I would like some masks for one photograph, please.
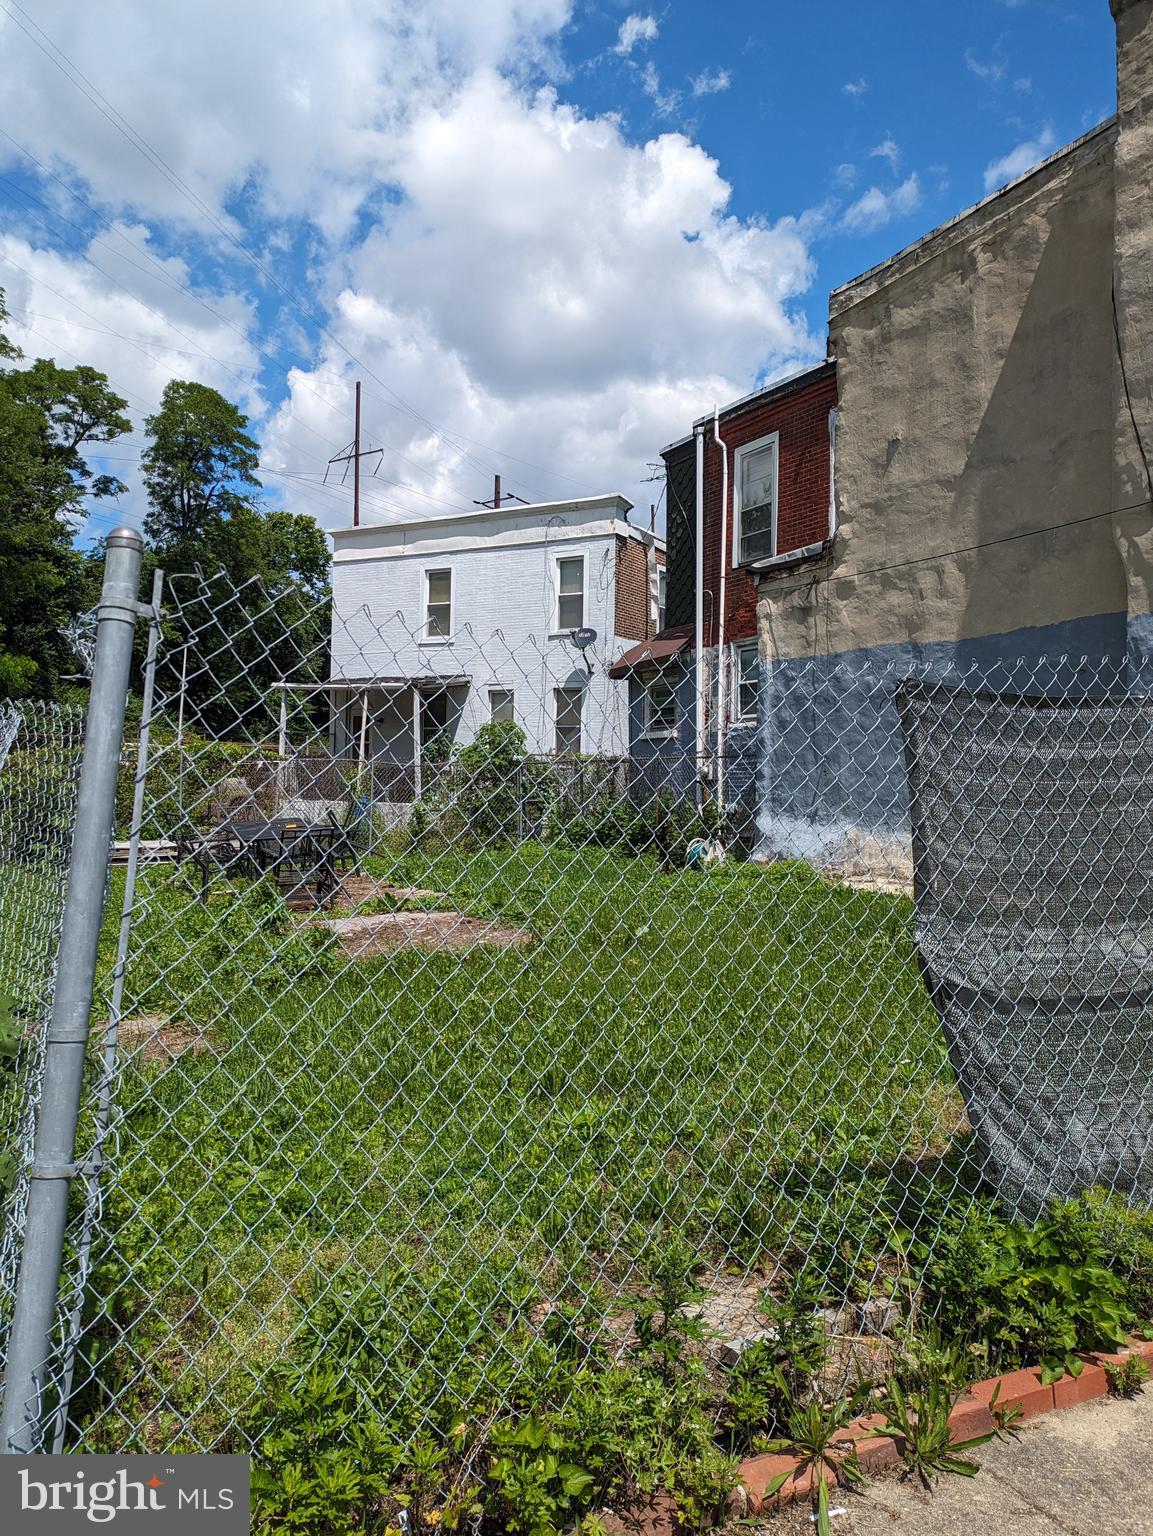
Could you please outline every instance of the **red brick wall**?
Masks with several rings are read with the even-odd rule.
[[[656,622],[652,607],[648,562],[644,545],[638,540],[625,535],[617,535],[615,607],[615,634],[634,641],[650,640],[655,632]],[[665,551],[658,548],[655,552],[657,567],[665,566]]]
[[[720,417],[720,434],[728,449],[730,477],[729,517],[726,532],[726,641],[756,638],[756,587],[751,571],[731,566],[734,450],[776,431],[779,435],[778,486],[778,554],[824,540],[829,533],[829,413],[837,404],[836,372],[832,367],[804,385],[774,400],[736,409]],[[716,644],[722,488],[722,455],[710,432],[706,440],[704,487],[704,522],[705,618],[709,644]]]

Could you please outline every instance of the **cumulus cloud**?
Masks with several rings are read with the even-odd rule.
[[[1051,128],[1046,127],[1038,136],[1019,144],[1005,155],[987,165],[984,174],[985,191],[990,192],[1024,174],[1045,158],[1054,148],[1055,136]]]
[[[659,30],[658,23],[652,15],[631,14],[621,23],[618,33],[618,38],[614,51],[621,55],[629,55],[638,44],[652,42],[657,38]]]
[[[964,60],[967,68],[971,74],[980,79],[993,84],[1000,83],[1006,76],[1007,65],[1000,43],[994,53],[988,60],[979,59],[972,48],[965,49]]]
[[[336,333],[427,417],[454,422],[467,435],[505,442],[518,457],[562,469],[596,490],[636,487],[639,467],[711,398],[730,398],[765,365],[782,368],[819,350],[787,303],[811,281],[811,258],[794,222],[742,222],[726,212],[730,192],[713,160],[681,134],[665,134],[640,147],[628,144],[616,123],[582,116],[545,90],[526,106],[506,82],[488,74],[414,124],[403,162],[403,202],[349,257],[347,283],[335,301]],[[315,370],[299,370],[290,377],[292,413],[317,426],[317,402],[297,387],[320,376],[323,395],[353,372],[335,345]],[[387,412],[393,444],[416,457],[445,453],[418,422]],[[285,463],[307,447],[286,420],[271,435]]]
[[[671,116],[680,104],[680,92],[675,89],[667,89],[663,86],[659,71],[652,60],[647,60],[641,72],[642,91],[652,100],[656,112],[662,116]]]
[[[681,132],[633,141],[617,115],[587,116],[530,80],[571,14],[568,0],[425,0],[332,0],[321,12],[255,0],[238,9],[222,0],[159,14],[143,0],[121,0],[118,26],[62,0],[45,0],[36,15],[204,204],[196,207],[0,17],[0,80],[29,149],[120,223],[121,266],[103,246],[91,253],[131,291],[125,295],[72,252],[49,250],[30,228],[6,235],[0,253],[32,275],[3,278],[14,315],[49,314],[43,332],[138,395],[130,409],[143,416],[173,373],[215,384],[255,416],[272,482],[328,525],[348,520],[346,493],[319,484],[327,456],[348,441],[352,381],[365,380],[365,436],[387,449],[379,474],[365,490],[368,516],[437,511],[488,493],[494,468],[518,494],[538,499],[613,488],[647,501],[643,465],[711,402],[743,394],[761,378],[821,355],[796,306],[814,276],[804,221],[735,217],[717,162]],[[204,207],[226,222],[327,326],[310,323],[228,244]],[[150,247],[187,256],[159,258],[170,280],[137,271]],[[52,353],[15,325],[14,338],[33,352]],[[656,105],[675,98],[653,73]]]
[[[730,72],[726,69],[719,68],[711,70],[707,69],[691,79],[691,83],[693,95],[697,97],[724,92],[730,88],[731,80]]]
[[[859,100],[869,91],[869,84],[863,76],[853,81],[846,82],[842,87],[843,93],[854,100]]]
[[[896,218],[913,213],[921,203],[922,196],[918,175],[914,172],[896,188],[887,192],[875,186],[871,187],[847,208],[841,219],[842,230],[851,234],[870,234]]]

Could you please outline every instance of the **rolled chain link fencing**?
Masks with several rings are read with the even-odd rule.
[[[77,1202],[67,1263],[84,1253],[85,1308],[63,1338],[58,1378],[72,1383],[60,1443],[93,1449],[255,1449],[279,1367],[355,1356],[411,1430],[448,1434],[463,1395],[513,1400],[521,1368],[555,1315],[596,1306],[623,1342],[651,1255],[677,1245],[698,1263],[713,1359],[758,1329],[757,1293],[807,1275],[847,1377],[915,1309],[939,1224],[996,1195],[1023,1214],[1086,1183],[1148,1194],[1148,937],[1150,708],[1144,679],[1124,664],[1059,660],[967,670],[819,660],[762,668],[756,696],[706,668],[706,734],[698,752],[692,651],[673,658],[655,691],[651,671],[609,678],[623,645],[460,632],[436,645],[401,614],[341,613],[197,574],[166,581],[139,815],[133,824],[133,753],[125,753],[116,835],[131,840],[132,901],[121,925],[126,873],[114,867],[78,1159],[101,1147],[100,1201]],[[110,1125],[101,1130],[100,1092],[111,1031],[115,1046]]]

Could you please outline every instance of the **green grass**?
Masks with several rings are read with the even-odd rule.
[[[184,1394],[206,1421],[225,1423],[331,1275],[437,1273],[465,1293],[482,1282],[506,1308],[528,1307],[542,1291],[627,1281],[632,1263],[675,1232],[713,1263],[745,1269],[814,1252],[836,1288],[866,1291],[897,1230],[912,1225],[947,1151],[953,1092],[937,1021],[917,973],[906,900],[831,886],[802,864],[663,874],[650,860],[528,843],[516,849],[412,853],[368,862],[377,878],[450,893],[461,910],[530,931],[526,947],[448,952],[411,951],[350,963],[320,930],[300,927],[271,893],[216,883],[205,905],[179,873],[146,873],[125,1011],[172,1017],[204,1029],[215,1048],[162,1069],[128,1066],[121,1088],[120,1171],[111,1193],[116,1303],[145,1350],[179,1356]]]

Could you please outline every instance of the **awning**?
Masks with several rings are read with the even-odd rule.
[[[618,680],[625,678],[631,674],[648,666],[662,664],[691,645],[693,640],[693,625],[679,625],[663,631],[651,640],[641,642],[628,650],[609,668],[609,677]]]

